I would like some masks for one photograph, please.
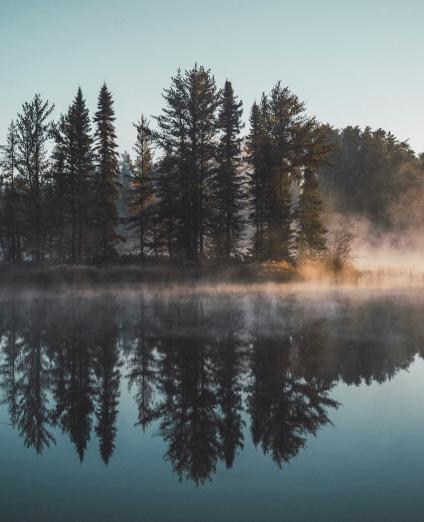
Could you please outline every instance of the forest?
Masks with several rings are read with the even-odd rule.
[[[406,142],[381,129],[351,127],[336,129],[307,114],[304,103],[287,87],[278,82],[269,93],[263,93],[250,109],[248,125],[243,124],[243,105],[229,80],[219,88],[211,71],[201,65],[186,71],[179,70],[162,93],[164,105],[161,113],[148,119],[144,114],[134,116],[135,143],[131,153],[118,151],[113,96],[105,83],[99,91],[96,114],[90,116],[81,87],[65,113],[55,122],[52,118],[54,105],[37,94],[23,105],[9,127],[0,151],[0,258],[4,264],[98,264],[127,262],[197,266],[202,263],[243,264],[279,261],[294,265],[303,259],[328,259],[339,248],[347,254],[354,233],[352,222],[359,218],[368,220],[376,237],[388,230],[403,233],[424,217],[421,204],[424,185],[424,156],[417,155]]]

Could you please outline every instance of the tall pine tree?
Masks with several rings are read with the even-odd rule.
[[[21,240],[22,232],[21,199],[17,185],[18,165],[18,134],[16,125],[13,120],[9,126],[5,145],[0,147],[1,154],[0,165],[3,176],[3,188],[3,197],[4,203],[0,211],[2,215],[2,234],[5,252],[7,259],[13,262],[21,261]]]
[[[119,170],[115,128],[114,123],[115,119],[112,95],[104,83],[98,97],[98,107],[94,117],[95,129],[94,149],[95,153],[95,177],[94,188],[96,197],[93,203],[92,213],[94,220],[95,234],[94,241],[95,255],[98,260],[107,260],[116,254],[115,245],[119,237],[116,231],[118,224],[118,215],[116,203],[119,196],[118,184]]]
[[[241,160],[241,142],[240,133],[242,126],[241,120],[242,112],[242,102],[237,100],[231,83],[227,79],[220,98],[220,106],[218,118],[218,127],[220,131],[220,139],[216,154],[217,166],[214,176],[214,185],[213,194],[214,206],[213,227],[215,247],[215,255],[219,258],[230,258],[231,254],[237,254],[243,231],[244,221],[242,211],[245,200],[245,188],[240,168]]]
[[[18,168],[22,177],[24,189],[26,193],[23,217],[25,226],[29,252],[34,263],[40,263],[44,258],[45,249],[44,248],[45,230],[43,197],[48,175],[49,166],[46,143],[50,139],[52,126],[49,118],[54,108],[48,101],[43,101],[40,95],[36,94],[31,102],[25,102],[22,107],[22,112],[18,115],[17,124],[18,146]]]
[[[267,171],[266,166],[266,159],[265,155],[267,138],[263,120],[263,112],[258,104],[255,101],[251,109],[250,120],[250,131],[247,138],[247,160],[250,165],[248,176],[249,192],[251,197],[252,207],[249,217],[249,220],[253,227],[252,246],[252,254],[256,260],[263,260],[265,257],[265,243],[266,223],[265,214],[266,200],[265,196],[266,178]]]
[[[55,147],[53,153],[53,164],[52,173],[53,183],[53,197],[55,212],[57,243],[57,254],[59,259],[68,260],[72,262],[84,262],[89,256],[88,246],[89,226],[89,207],[92,198],[93,156],[90,119],[88,110],[80,87],[75,97],[67,112],[60,120],[55,129]]]
[[[157,119],[159,129],[157,140],[164,153],[160,174],[166,180],[167,194],[175,194],[174,202],[166,200],[168,219],[167,231],[173,235],[168,241],[169,248],[177,255],[186,261],[197,263],[206,252],[211,220],[210,182],[212,178],[216,151],[217,111],[219,100],[214,78],[210,71],[198,65],[183,74],[179,70],[176,77],[171,79],[171,87],[164,92],[166,107]],[[161,179],[159,183],[164,186]]]
[[[90,233],[89,212],[89,206],[93,197],[92,186],[93,164],[93,155],[90,118],[81,89],[78,88],[77,94],[68,114],[69,125],[68,146],[69,194],[69,200],[71,228],[71,260],[75,262],[82,262],[86,260],[90,253],[88,249],[88,237]]]

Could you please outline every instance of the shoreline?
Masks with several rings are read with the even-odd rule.
[[[144,292],[157,294],[180,295],[189,293],[225,295],[249,293],[256,294],[280,294],[303,293],[341,291],[386,291],[390,290],[409,291],[424,289],[424,273],[410,270],[392,270],[383,268],[379,270],[358,270],[352,267],[340,273],[320,270],[317,264],[298,267],[284,265],[280,268],[277,262],[270,265],[264,264],[235,265],[224,267],[213,266],[194,268],[188,268],[145,265],[104,265],[99,267],[86,265],[0,266],[0,294],[33,292],[37,294],[61,293],[83,295],[115,293],[121,292],[131,296]]]

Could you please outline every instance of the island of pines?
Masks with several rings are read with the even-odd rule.
[[[350,225],[352,216],[360,215],[372,223],[375,233],[401,227],[398,220],[394,223],[392,209],[402,205],[402,199],[423,188],[424,160],[389,132],[356,127],[336,129],[307,114],[305,105],[290,89],[279,82],[268,92],[258,96],[244,119],[242,103],[230,79],[220,87],[209,69],[196,65],[190,70],[177,72],[163,92],[163,110],[156,116],[134,115],[134,150],[120,154],[118,150],[113,96],[106,83],[100,87],[95,114],[90,114],[82,91],[79,87],[68,109],[54,122],[52,118],[54,105],[37,94],[23,105],[10,125],[0,151],[0,270],[3,274],[31,272],[30,268],[77,270],[74,265],[82,265],[92,273],[100,267],[137,267],[137,274],[225,274],[256,276],[275,274],[284,279],[296,277],[305,262],[323,266],[335,272],[342,271],[348,263],[353,235]]]

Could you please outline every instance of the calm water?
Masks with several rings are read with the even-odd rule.
[[[0,519],[5,522],[262,521],[422,521],[424,517],[424,297],[417,293],[339,293],[321,292],[317,294],[207,293],[189,292],[175,294],[105,295],[80,297],[17,296],[0,298],[0,463]]]

